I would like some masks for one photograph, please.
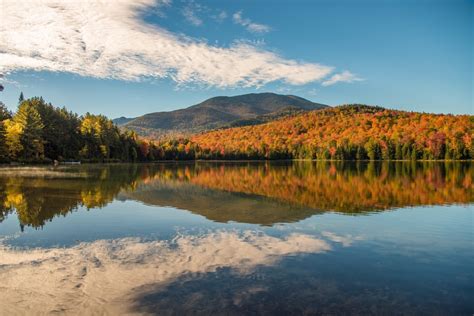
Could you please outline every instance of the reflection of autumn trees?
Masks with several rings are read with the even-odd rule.
[[[5,183],[3,183],[0,179],[0,223],[3,222],[6,218],[8,214],[12,212],[12,208],[10,207],[10,203],[7,203],[8,194],[7,193]]]
[[[380,164],[370,163],[349,164],[296,162],[288,165],[252,164],[238,166],[225,164],[216,166],[202,165],[196,168],[189,167],[174,171],[173,176],[207,188],[257,195],[276,199],[283,202],[324,210],[332,210],[346,212],[380,210],[397,207],[425,205],[432,205],[473,202],[473,169],[470,164],[452,163],[386,163]],[[157,176],[163,176],[160,172]],[[171,176],[170,171],[167,177]]]
[[[70,178],[45,178],[40,176],[32,178],[24,177],[0,177],[0,222],[4,220],[8,214],[15,210],[21,226],[42,227],[47,221],[51,221],[56,216],[64,216],[82,206],[89,208],[103,207],[112,201],[117,194],[123,189],[134,189],[138,176],[138,166],[129,165],[123,166],[96,166],[83,168],[83,177],[74,177],[74,173]]]
[[[40,177],[0,176],[0,223],[14,210],[22,226],[42,227],[56,216],[65,216],[79,207],[96,208],[106,206],[121,192],[128,191],[127,198],[136,199],[154,205],[168,205],[191,210],[214,220],[224,221],[235,220],[268,224],[300,220],[312,214],[309,210],[331,210],[349,213],[382,210],[397,207],[462,203],[472,203],[474,199],[473,179],[474,167],[472,163],[437,163],[395,162],[389,163],[295,162],[267,163],[209,163],[134,165],[103,165],[81,166],[69,177],[65,176],[54,178]],[[253,196],[268,199],[269,203],[251,204],[256,200]],[[223,207],[213,207],[217,203]],[[292,206],[287,208],[278,205]]]

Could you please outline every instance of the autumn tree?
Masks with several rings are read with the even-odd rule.
[[[8,148],[7,143],[7,133],[5,123],[6,120],[11,118],[11,114],[6,107],[1,101],[0,104],[0,162],[5,162],[9,160]]]
[[[273,159],[290,158],[352,160],[371,159],[369,160],[470,159],[474,159],[474,147],[473,143],[474,117],[469,115],[454,115],[434,114],[389,110],[379,107],[355,104],[313,111],[258,125],[221,129],[192,136],[191,139],[198,151],[196,155],[202,159],[239,159],[243,157],[250,159]]]
[[[26,100],[21,103],[13,119],[14,124],[18,124],[17,128],[20,133],[19,137],[22,148],[22,152],[21,155],[24,160],[38,160],[43,158],[44,152],[43,140],[42,137],[44,125],[42,121],[39,113],[33,102]]]
[[[125,152],[123,144],[124,141],[119,129],[115,126],[111,120],[102,115],[94,115],[87,113],[82,119],[80,126],[80,131],[85,143],[81,150],[81,156],[84,158],[104,160],[109,159],[115,159],[119,160],[125,155],[129,157],[128,153]]]

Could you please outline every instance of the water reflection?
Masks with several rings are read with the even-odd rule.
[[[11,213],[16,212],[21,226],[41,227],[57,216],[64,216],[82,206],[89,209],[104,207],[110,202],[123,190],[132,190],[136,187],[141,167],[131,165],[105,166],[94,165],[81,167],[57,168],[0,168],[0,223]]]
[[[377,314],[470,314],[473,309],[472,209],[461,206],[443,206],[407,209],[402,207],[461,204],[470,206],[473,201],[473,165],[468,163],[363,163],[355,164],[298,162],[260,163],[198,163],[183,164],[117,165],[96,165],[53,168],[2,168],[0,174],[0,314],[12,315],[24,313],[103,314],[228,314]],[[44,229],[29,229],[16,235],[17,219],[21,225]],[[255,225],[231,223],[227,221],[259,224]],[[382,211],[394,208],[402,208],[391,212]],[[345,216],[363,214],[368,216]]]
[[[467,203],[473,201],[473,171],[470,164],[447,164],[427,163],[423,164],[401,163],[366,164],[334,163],[310,163],[300,162],[288,166],[277,168],[267,165],[263,165],[252,168],[245,166],[239,167],[222,165],[218,168],[209,168],[190,178],[191,182],[210,188],[257,195],[274,198],[278,200],[323,210],[331,210],[350,213],[354,212],[382,210],[397,207],[462,203]]]
[[[133,238],[127,238],[112,240],[100,240],[67,248],[38,249],[20,250],[7,247],[0,247],[0,271],[2,303],[2,313],[13,315],[30,310],[33,306],[36,314],[43,314],[57,312],[72,314],[121,314],[129,310],[139,298],[149,292],[152,287],[155,294],[168,284],[184,277],[196,278],[197,275],[215,272],[226,267],[241,276],[251,274],[256,267],[271,266],[286,256],[304,253],[319,253],[331,251],[330,241],[323,238],[293,233],[281,238],[253,232],[218,231],[199,235],[179,235],[172,240],[145,241]]]
[[[21,226],[42,227],[56,216],[64,216],[80,207],[100,209],[115,199],[140,201],[149,205],[170,206],[191,211],[214,221],[223,222],[231,221],[269,225],[277,223],[299,221],[321,211],[334,211],[353,214],[410,206],[456,204],[468,204],[474,202],[474,191],[473,187],[474,169],[471,163],[364,163],[290,162],[286,163],[211,163],[132,165],[97,165],[54,168],[0,168],[0,223],[12,212],[16,212]]]

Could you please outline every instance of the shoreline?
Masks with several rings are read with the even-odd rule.
[[[391,163],[397,162],[406,163],[418,162],[425,163],[434,162],[439,163],[443,162],[448,163],[455,163],[462,162],[460,163],[474,162],[474,159],[450,160],[374,160],[349,160],[327,159],[234,159],[191,159],[189,160],[167,160],[145,161],[128,162],[124,161],[102,162],[83,162],[81,161],[77,163],[63,163],[55,164],[48,162],[26,162],[0,163],[0,167],[11,167],[34,166],[69,166],[92,165],[132,164],[181,164],[204,163],[256,163],[279,162],[336,162],[359,163],[382,163],[386,162]]]

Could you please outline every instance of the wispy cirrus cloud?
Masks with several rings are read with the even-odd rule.
[[[216,20],[216,21],[220,22],[224,21],[227,17],[227,12],[222,10],[223,11],[221,11],[217,14],[214,16]]]
[[[143,12],[170,5],[170,0],[120,0],[112,2],[87,0],[79,1],[32,0],[28,1],[4,0],[2,4],[0,30],[0,73],[6,73],[25,70],[75,73],[82,76],[123,80],[140,80],[144,78],[170,78],[180,86],[189,84],[211,86],[222,88],[235,87],[258,87],[274,81],[279,81],[292,85],[300,85],[325,79],[334,71],[332,66],[289,59],[250,43],[237,42],[227,47],[213,45],[181,35],[174,34],[158,26],[146,24],[141,17]],[[242,18],[241,13],[236,18],[249,28],[262,31],[266,30],[265,26],[259,25]]]
[[[240,25],[244,27],[249,31],[253,33],[266,33],[270,31],[272,29],[267,25],[261,24],[253,22],[249,19],[248,18],[244,18],[242,14],[243,14],[242,11],[237,11],[239,12],[234,13],[232,17],[234,22],[235,23]]]
[[[188,22],[195,26],[200,26],[203,24],[203,20],[197,15],[197,12],[200,12],[202,9],[200,5],[196,3],[192,1],[185,5],[181,11],[182,14]]]
[[[349,83],[358,81],[362,81],[365,80],[352,73],[348,71],[343,71],[342,73],[338,73],[333,75],[328,79],[322,82],[323,87],[324,86],[329,86],[335,84],[339,82],[345,82]]]

